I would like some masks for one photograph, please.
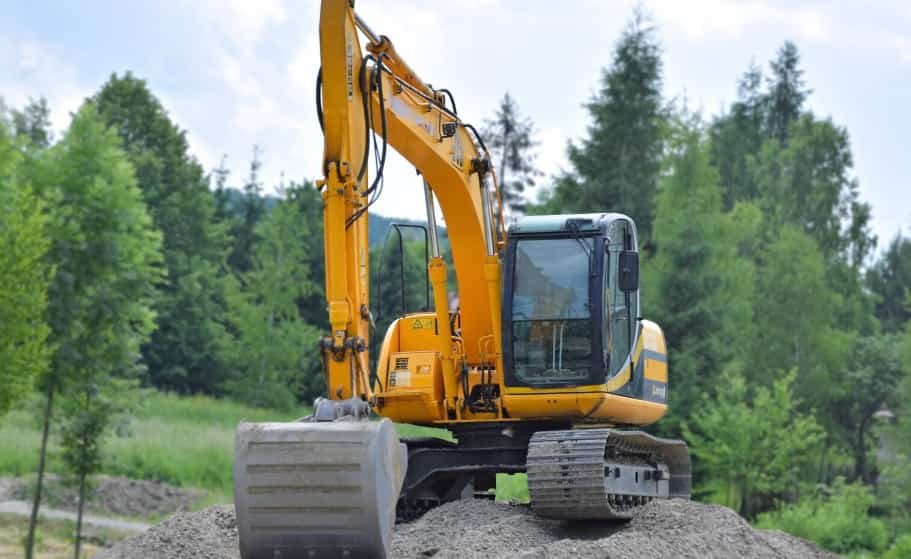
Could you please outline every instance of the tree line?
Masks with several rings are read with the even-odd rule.
[[[585,136],[568,144],[568,168],[547,178],[536,165],[535,127],[508,93],[484,127],[509,215],[619,210],[637,222],[643,259],[642,314],[663,326],[669,343],[670,415],[655,427],[657,434],[685,438],[692,448],[697,497],[729,505],[749,518],[770,526],[793,525],[809,510],[833,524],[824,511],[854,511],[847,522],[872,534],[858,543],[806,521],[801,535],[826,542],[834,551],[883,551],[911,527],[911,296],[911,240],[899,235],[877,254],[870,206],[860,198],[847,129],[808,109],[809,89],[796,44],[786,41],[766,67],[750,65],[738,80],[738,97],[718,115],[703,115],[664,93],[659,35],[646,17],[636,14],[612,51],[594,96],[585,104],[590,122]],[[263,152],[254,146],[247,176],[233,177],[224,162],[208,171],[191,155],[186,137],[144,81],[128,73],[113,76],[83,104],[59,139],[51,128],[48,104],[40,98],[19,109],[2,106],[0,129],[0,415],[21,398],[37,394],[44,412],[42,451],[34,510],[37,516],[48,434],[58,424],[66,464],[84,493],[101,455],[100,434],[135,402],[135,386],[232,397],[259,406],[288,410],[325,390],[315,342],[326,328],[321,199],[307,179],[263,185]],[[423,236],[409,229],[400,246],[384,218],[371,227],[371,263],[375,282],[373,302],[379,338],[396,314],[426,308]]]
[[[811,94],[795,43],[786,40],[766,68],[751,64],[739,79],[737,99],[719,114],[709,116],[691,110],[684,100],[663,97],[661,47],[654,27],[638,13],[617,43],[596,95],[586,104],[590,124],[586,136],[568,145],[569,166],[524,209],[530,213],[566,213],[601,208],[628,214],[637,222],[643,254],[642,313],[662,325],[669,343],[670,414],[655,427],[660,435],[686,438],[692,449],[697,497],[728,505],[768,526],[796,529],[796,515],[816,515],[823,520],[803,524],[800,535],[822,541],[823,526],[847,507],[859,516],[846,523],[872,535],[836,537],[826,545],[837,552],[883,552],[898,534],[911,532],[911,428],[911,295],[911,240],[899,235],[878,255],[870,205],[861,199],[847,129],[828,117],[814,114],[806,103]]]

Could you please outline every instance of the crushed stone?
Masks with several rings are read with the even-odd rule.
[[[94,559],[239,559],[234,507],[230,505],[216,505],[197,512],[187,513],[178,513],[139,536],[120,542],[114,546],[95,555]]]
[[[584,522],[568,523],[538,518],[527,506],[503,504],[485,500],[468,500],[449,503],[432,510],[416,521],[395,527],[391,556],[397,559],[497,558],[545,559],[554,558],[643,559],[699,558],[776,559],[790,558],[833,559],[837,557],[800,539],[778,531],[757,530],[728,508],[680,500],[652,501],[629,523]],[[95,557],[99,559],[239,559],[236,527],[233,507],[221,505],[191,513],[180,513],[142,535],[122,542]]]

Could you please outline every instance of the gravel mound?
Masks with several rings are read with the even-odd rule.
[[[453,502],[434,509],[413,523],[396,526],[391,556],[402,559],[433,559],[477,557],[536,559],[541,558],[657,559],[686,558],[794,558],[827,559],[836,557],[804,541],[781,532],[756,530],[732,511],[722,507],[677,500],[652,502],[629,523],[566,523],[537,518],[527,507],[477,500]],[[239,559],[233,506],[217,506],[193,513],[180,513],[145,533],[97,555],[96,559]]]
[[[836,556],[819,549],[807,542],[779,531],[756,530],[732,510],[724,507],[678,500],[665,501],[653,501],[627,525],[610,536],[590,541],[564,539],[529,550],[521,556],[526,559],[552,557],[595,557],[607,559],[627,559],[640,558],[659,559],[679,557],[708,558],[740,558],[771,559],[782,558],[835,559]]]
[[[122,541],[114,546],[95,555],[93,559],[239,559],[234,507],[230,505],[216,505],[200,511],[191,513],[179,513],[164,522],[153,527],[142,535]]]
[[[176,487],[159,481],[135,480],[120,477],[106,476],[95,476],[94,490],[90,494],[87,503],[87,511],[100,514],[110,514],[119,516],[142,517],[167,515],[190,508],[192,504],[204,497],[206,492],[194,489]],[[76,511],[78,503],[78,487],[66,484],[58,475],[48,474],[45,479],[42,503],[53,508]],[[4,494],[11,500],[31,501],[34,478],[0,478],[0,501]]]

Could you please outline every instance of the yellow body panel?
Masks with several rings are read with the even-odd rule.
[[[525,395],[512,395],[507,397],[506,404],[511,416],[520,417],[524,419],[544,420],[555,419],[581,423],[586,422],[595,422],[628,425],[647,425],[655,422],[666,414],[666,405],[649,402],[605,392],[579,392],[577,393],[536,393]]]
[[[448,424],[471,421],[499,419],[528,420],[564,420],[583,423],[588,422],[630,425],[648,425],[661,419],[668,411],[665,403],[647,401],[615,393],[625,387],[642,359],[644,379],[667,383],[667,363],[658,358],[665,355],[666,348],[660,328],[650,321],[644,321],[632,360],[604,384],[549,388],[505,387],[500,401],[506,413],[502,418],[490,413],[473,413],[465,409],[459,410],[458,418],[448,418],[443,405],[438,353],[427,351],[421,348],[433,347],[435,316],[429,312],[405,316],[391,325],[383,344],[378,365],[378,373],[384,388],[377,395],[377,410],[382,415],[398,422]],[[468,368],[468,389],[488,380],[503,385],[498,370],[491,371],[489,380],[478,368]],[[400,371],[405,371],[407,382],[402,383]],[[431,378],[426,371],[433,371]]]

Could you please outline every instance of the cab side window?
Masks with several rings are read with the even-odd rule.
[[[605,319],[608,323],[605,329],[605,349],[610,355],[610,375],[616,374],[626,361],[631,349],[633,327],[638,311],[636,304],[638,299],[635,293],[625,293],[619,289],[618,272],[619,274],[619,253],[625,249],[632,249],[632,236],[627,221],[617,220],[609,227],[607,246],[607,284],[605,288]]]

